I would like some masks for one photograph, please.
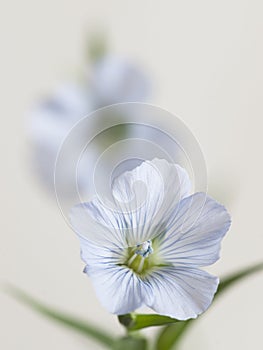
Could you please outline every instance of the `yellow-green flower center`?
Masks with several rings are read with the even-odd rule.
[[[130,269],[134,272],[141,277],[144,277],[157,266],[160,266],[160,261],[158,261],[157,252],[154,247],[155,243],[149,240],[132,247],[126,248],[124,256],[124,261],[120,265],[128,267]]]

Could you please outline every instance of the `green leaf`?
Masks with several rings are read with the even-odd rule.
[[[136,337],[129,335],[127,336],[117,340],[114,345],[113,348],[113,350],[147,350],[147,342],[145,338],[140,337]]]
[[[155,348],[157,350],[168,350],[175,349],[178,342],[192,323],[196,320],[191,318],[190,320],[177,322],[176,324],[167,326],[162,329],[157,337]],[[234,273],[230,274],[222,279],[220,283],[216,294],[214,300],[215,300],[225,292],[228,288],[232,286],[237,282],[250,275],[263,269],[263,263],[260,263],[247,268],[246,268]]]
[[[231,286],[236,282],[240,281],[241,279],[261,270],[263,270],[263,263],[260,263],[247,268],[246,268],[234,273],[228,275],[221,280],[216,294],[215,297],[218,297],[223,292]]]
[[[92,338],[98,342],[102,344],[108,348],[112,348],[115,341],[111,336],[106,334],[106,332],[102,330],[98,330],[95,326],[89,324],[84,321],[77,318],[71,315],[59,311],[49,307],[38,301],[21,290],[16,287],[8,285],[5,289],[11,295],[21,302],[25,304],[35,311],[44,316],[60,324]]]
[[[156,314],[143,314],[129,313],[131,314],[127,314],[119,316],[118,317],[119,321],[123,326],[127,328],[128,331],[133,331],[142,329],[147,327],[164,325],[167,324],[178,322],[178,320],[169,317]]]

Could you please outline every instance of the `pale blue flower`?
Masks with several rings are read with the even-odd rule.
[[[85,78],[83,83],[69,83],[61,84],[50,96],[39,102],[32,108],[30,121],[29,132],[30,139],[33,146],[33,164],[39,176],[46,186],[53,191],[54,187],[54,173],[57,156],[63,142],[70,133],[74,125],[83,118],[93,112],[99,107],[113,104],[117,102],[137,101],[143,101],[149,93],[150,83],[142,70],[135,64],[116,56],[107,55],[95,62],[91,69],[91,76]],[[93,191],[90,179],[93,175],[93,170],[104,146],[103,142],[95,142],[94,147],[84,154],[83,159],[78,170],[78,185],[88,194],[92,193]],[[64,197],[72,198],[72,193],[75,193],[75,179],[72,172],[72,160],[70,156],[64,159],[60,163],[60,172],[62,175],[57,177],[56,183],[60,185],[60,190]],[[98,125],[103,130],[107,122],[100,119],[96,122],[93,118],[89,118],[89,131]],[[72,149],[69,153],[74,153],[78,145],[78,139],[83,139],[87,133],[86,130],[80,130],[82,131],[77,139],[72,142]],[[134,129],[130,126],[125,129],[126,134],[124,136],[128,138],[134,136]],[[129,115],[124,114],[122,117],[123,122],[129,122]],[[114,117],[109,114],[108,118],[115,125]],[[140,136],[137,131],[136,137]]]
[[[54,175],[56,159],[63,140],[65,139],[76,122],[92,111],[92,104],[91,100],[84,90],[79,84],[67,83],[58,87],[51,96],[43,100],[32,109],[29,128],[29,134],[33,147],[32,157],[33,155],[33,163],[41,179],[46,184],[48,188],[53,190],[54,184]],[[65,193],[69,194],[75,183],[75,179],[72,175],[71,166],[71,159],[69,158],[64,160],[61,179],[58,180]],[[75,146],[73,142],[72,149]],[[83,182],[85,181],[83,173]],[[91,154],[88,158],[92,158]],[[91,159],[87,159],[87,163]]]
[[[112,184],[113,204],[96,197],[90,202],[77,205],[71,210],[71,223],[80,239],[82,258],[86,264],[85,271],[91,279],[101,303],[113,314],[125,314],[143,306],[148,306],[158,313],[183,320],[196,317],[208,308],[218,287],[219,279],[200,269],[214,263],[219,259],[220,244],[230,225],[230,216],[224,207],[203,193],[191,194],[191,185],[187,172],[178,165],[171,164],[164,160],[155,159],[151,161],[146,161],[136,168],[119,176]]]
[[[145,102],[150,94],[150,83],[148,78],[144,71],[140,67],[124,57],[116,56],[108,54],[109,55],[104,56],[94,64],[91,74],[90,88],[98,107],[119,103],[128,102]]]

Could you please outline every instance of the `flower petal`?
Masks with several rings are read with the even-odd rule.
[[[87,238],[95,243],[104,244],[109,247],[118,245],[119,247],[132,246],[152,238],[160,231],[160,227],[171,212],[175,210],[176,206],[180,200],[189,194],[191,185],[186,171],[179,166],[171,164],[164,160],[155,159],[152,161],[146,161],[136,168],[121,175],[114,181],[112,190],[115,201],[110,202],[105,197],[103,200],[97,197],[90,202],[77,205],[71,210],[70,217],[73,228],[79,235]]]
[[[133,229],[132,233],[133,235],[134,243],[142,242],[152,238],[159,232],[160,226],[172,212],[174,212],[179,201],[190,194],[191,184],[187,172],[178,165],[168,163],[166,160],[155,159],[151,161],[146,161],[136,168],[131,171],[126,172],[120,176],[114,181],[112,191],[118,207],[125,216],[127,225]]]
[[[75,232],[81,237],[89,241],[109,248],[114,247],[122,248],[126,245],[125,241],[126,233],[126,229],[122,221],[121,222],[122,217],[114,214],[116,213],[105,206],[104,206],[98,198],[96,198],[92,201],[87,203],[81,203],[73,207],[70,212],[70,221]]]
[[[189,268],[189,269],[172,267],[163,267],[151,274],[144,282],[143,291],[144,301],[146,305],[158,313],[164,315],[181,320],[185,320],[191,318],[195,318],[206,310],[210,305],[219,283],[219,279],[202,270]]]
[[[177,266],[180,265],[205,266],[212,264],[219,259],[220,244],[222,239],[230,227],[231,221],[229,214],[224,207],[208,196],[204,193],[197,193],[187,198],[186,198],[179,203],[175,218],[171,218],[167,224],[165,236],[160,239],[160,248],[159,252],[162,256],[164,260]]]
[[[82,260],[84,261],[86,265],[91,266],[97,266],[114,264],[118,265],[123,259],[123,249],[118,247],[112,248],[101,246],[90,241],[80,236],[79,236],[81,255]]]
[[[141,282],[137,276],[132,271],[127,268],[115,265],[115,264],[104,264],[99,265],[86,266],[85,271],[91,279],[98,298],[103,306],[111,313],[119,315],[129,313],[142,306],[141,287]]]
[[[119,262],[123,253],[123,249],[110,249],[96,245],[79,236],[80,242],[82,259],[86,264],[84,271],[91,279],[97,295],[102,305],[110,312],[116,314],[123,314],[131,312],[138,308],[142,305],[141,288],[141,281],[130,269],[118,265]]]

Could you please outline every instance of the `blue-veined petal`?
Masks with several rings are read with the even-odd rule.
[[[80,241],[81,253],[82,260],[87,264],[84,271],[91,279],[97,295],[103,306],[110,312],[116,314],[123,314],[131,312],[142,306],[141,287],[141,280],[129,269],[123,266],[118,265],[122,259],[124,251],[122,248],[115,247],[113,248],[102,246],[95,244],[82,237],[79,237]]]
[[[102,264],[98,266],[98,265],[87,266],[85,271],[91,279],[96,292],[96,294],[102,305],[111,313],[120,315],[121,314],[129,313],[142,306],[141,287],[141,281],[132,271],[124,267],[118,266],[114,264]]]
[[[178,202],[190,194],[191,188],[191,184],[187,172],[178,165],[168,163],[166,160],[155,159],[151,161],[146,161],[136,168],[123,174],[116,179],[113,184],[113,195],[116,201],[116,205],[123,214],[128,227],[133,228],[133,244],[145,241],[154,237],[160,230],[161,225],[171,213],[175,214]]]
[[[207,309],[211,303],[218,286],[219,281],[218,278],[213,276],[202,270],[191,268],[162,267],[151,274],[144,283],[143,293],[144,297],[144,303],[158,313],[164,315],[181,320],[185,320],[191,318],[195,318]]]
[[[70,217],[73,228],[79,235],[87,238],[95,243],[104,244],[109,247],[117,246],[121,247],[133,246],[152,238],[158,234],[166,217],[170,216],[171,212],[175,212],[178,202],[190,193],[191,184],[186,171],[177,165],[171,164],[164,160],[154,159],[152,162],[146,161],[136,168],[121,175],[114,181],[112,190],[115,201],[110,202],[105,199],[95,198],[90,202],[77,205],[71,211]]]
[[[206,266],[212,264],[219,259],[220,244],[222,239],[228,230],[231,222],[229,214],[224,207],[208,196],[204,193],[197,193],[184,199],[178,204],[178,208],[174,217],[171,217],[166,226],[166,233],[160,241],[160,246],[159,251],[165,261],[178,265],[183,264],[197,266]]]
[[[126,239],[127,235],[128,235],[122,215],[116,215],[114,210],[104,205],[97,197],[93,201],[85,203],[81,203],[73,207],[70,212],[70,221],[75,232],[80,236],[96,244],[110,248],[115,247],[122,248],[127,246]]]
[[[118,265],[123,260],[123,256],[124,252],[123,248],[117,247],[106,247],[102,245],[99,245],[80,236],[79,237],[81,253],[81,257],[85,264],[89,266],[93,265],[96,266],[104,266],[107,264],[114,264]]]

